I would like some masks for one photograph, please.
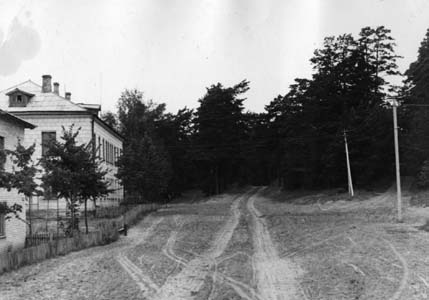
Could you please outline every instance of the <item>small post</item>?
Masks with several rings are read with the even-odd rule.
[[[57,240],[59,236],[59,197],[57,197],[57,201],[56,205],[57,203],[57,207],[56,210],[57,208],[56,214],[57,228],[56,233],[57,231]]]
[[[397,195],[397,214],[398,222],[402,222],[402,208],[401,187],[400,171],[399,152],[398,132],[397,115],[397,109],[398,103],[396,99],[393,99],[392,103],[393,113],[394,138],[395,156],[396,173]]]
[[[349,156],[347,139],[346,132],[345,128],[344,131],[344,140],[345,146],[346,160],[347,166],[348,184],[348,188],[349,194],[350,194],[352,198],[354,195],[353,185],[352,180],[350,163]]]
[[[48,216],[49,208],[49,200],[47,200],[47,204],[45,208],[46,208],[46,221],[45,225],[46,229],[46,232],[48,232],[48,224],[49,214]]]

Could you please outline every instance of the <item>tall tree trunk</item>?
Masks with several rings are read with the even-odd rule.
[[[219,193],[219,168],[217,164],[215,167],[215,194],[218,195]]]
[[[32,214],[31,216],[32,210],[31,212],[32,197],[30,197],[28,198],[29,204],[29,215],[28,213],[29,217],[28,225],[29,227],[29,234],[32,235],[32,224],[31,219],[32,221]]]
[[[70,236],[73,236],[74,222],[74,218],[72,201],[71,199],[69,204],[70,214]]]
[[[97,208],[96,203],[96,197],[94,197],[93,200],[94,205],[93,216],[95,219],[96,215],[96,206]]]
[[[75,218],[75,200],[73,196],[72,195],[70,202],[71,221],[71,230],[70,232],[71,236],[74,236],[75,226],[76,223],[74,222],[76,221]]]
[[[84,210],[85,224],[86,234],[88,234],[88,227],[87,212],[87,199],[85,199],[84,202]]]

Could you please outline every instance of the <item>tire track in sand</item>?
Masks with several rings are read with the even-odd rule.
[[[159,288],[152,280],[148,275],[144,274],[142,270],[126,257],[125,253],[121,252],[116,258],[117,261],[122,267],[136,283],[143,292],[144,294],[158,292]],[[165,219],[163,217],[157,219],[145,230],[139,234],[138,238],[130,247],[130,248],[144,242],[154,231],[157,226]]]
[[[230,259],[238,255],[248,255],[247,253],[241,252],[237,252],[233,254],[226,257],[219,257],[215,260],[213,260],[212,265],[213,270],[212,273],[212,288],[207,300],[213,299],[213,295],[216,288],[215,285],[220,280],[224,283],[228,285],[235,290],[235,291],[241,298],[249,300],[262,300],[257,294],[255,290],[251,287],[245,284],[235,280],[225,274],[218,272],[217,267],[219,263],[225,260]],[[178,229],[172,231],[165,245],[162,250],[163,254],[170,259],[176,263],[176,268],[180,265],[186,268],[189,262],[188,260],[177,255],[174,251],[173,247],[177,240],[177,235],[181,227],[183,222],[179,221],[180,222],[176,222]],[[199,257],[201,255],[194,253],[190,253],[195,257]]]
[[[175,217],[176,229],[172,230],[169,237],[167,241],[162,250],[162,253],[167,257],[175,262],[179,265],[186,266],[188,262],[189,261],[185,259],[180,257],[175,254],[173,248],[176,242],[177,238],[177,236],[183,225],[184,221],[179,217]]]
[[[204,284],[206,277],[209,274],[214,262],[220,257],[225,250],[239,222],[241,214],[239,207],[241,201],[248,198],[251,194],[247,193],[235,199],[230,209],[232,214],[228,219],[225,224],[219,232],[211,248],[204,254],[196,257],[187,263],[177,275],[169,277],[158,293],[151,298],[155,300],[178,300],[193,299],[194,297]]]
[[[261,217],[260,212],[255,208],[254,203],[258,198],[258,195],[254,195],[247,201],[247,207],[252,219],[252,234],[255,252],[254,257],[254,270],[256,271],[257,289],[262,298],[266,300],[280,300],[284,299],[290,300],[298,298],[298,286],[296,279],[300,272],[298,267],[289,260],[281,259],[271,238],[265,222]]]

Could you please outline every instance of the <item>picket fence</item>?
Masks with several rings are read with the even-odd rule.
[[[71,237],[56,239],[49,239],[45,242],[38,245],[10,252],[0,254],[0,274],[23,266],[41,261],[50,258],[87,248],[107,244],[117,240],[119,236],[118,230],[123,227],[125,223],[129,226],[135,224],[143,215],[159,208],[159,204],[144,204],[142,205],[136,205],[133,209],[126,212],[120,217],[102,222],[98,225],[97,230],[86,234],[81,233]]]

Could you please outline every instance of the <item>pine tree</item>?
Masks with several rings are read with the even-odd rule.
[[[157,104],[152,101],[144,101],[143,97],[143,93],[137,90],[125,90],[120,97],[118,104],[118,114],[120,132],[124,137],[124,147],[122,156],[119,160],[118,165],[119,169],[117,177],[121,179],[124,186],[127,198],[138,198],[147,201],[160,201],[168,193],[168,185],[172,175],[170,158],[168,152],[165,148],[165,144],[160,134],[160,129],[164,118],[165,104]]]
[[[404,92],[404,98],[403,102],[406,104],[411,104],[411,106],[401,108],[399,111],[401,124],[404,129],[403,139],[405,140],[403,154],[405,164],[404,173],[412,176],[416,176],[423,171],[422,169],[423,163],[429,158],[429,142],[427,138],[429,134],[429,128],[427,125],[429,121],[429,108],[417,105],[429,105],[429,28],[418,50],[418,56],[416,61],[410,64],[409,69],[405,72],[406,78]]]
[[[217,194],[224,190],[227,186],[238,179],[238,172],[241,161],[241,143],[244,136],[243,103],[244,99],[238,97],[244,93],[249,89],[249,82],[244,80],[233,87],[225,88],[219,83],[208,88],[205,96],[199,100],[200,105],[197,109],[195,116],[195,130],[196,130],[194,142],[195,156],[202,178],[206,178],[206,181],[202,183],[206,192],[210,194]]]

